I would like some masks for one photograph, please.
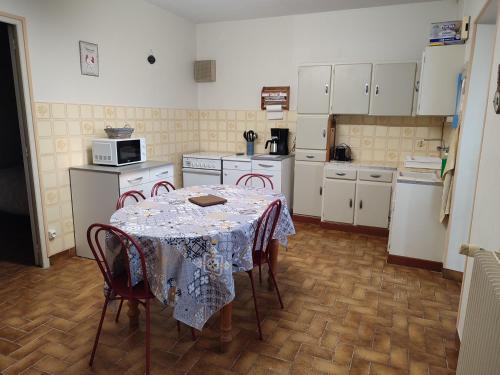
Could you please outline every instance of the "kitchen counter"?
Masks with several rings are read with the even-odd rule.
[[[152,160],[139,163],[132,164],[124,166],[114,167],[116,166],[108,166],[89,164],[80,166],[70,167],[70,170],[77,170],[98,172],[120,174],[134,172],[138,172],[143,170],[170,165],[174,164],[170,162],[160,161],[154,161]]]
[[[326,166],[330,165],[334,165],[336,167],[350,168],[359,169],[361,168],[378,169],[396,171],[398,167],[397,163],[383,162],[361,162],[355,161],[347,162],[333,160],[326,164]]]
[[[260,156],[260,154],[251,156],[246,154],[240,155],[234,154],[229,156],[225,156],[221,159],[224,161],[233,161],[237,162],[240,161],[245,162],[249,162],[256,156]]]
[[[276,155],[262,154],[260,155],[254,155],[252,158],[252,160],[258,160],[277,161],[281,161],[286,159],[295,157],[295,155],[294,154],[282,155]]]

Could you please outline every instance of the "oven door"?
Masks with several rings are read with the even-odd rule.
[[[189,168],[183,168],[183,187],[195,186],[202,185],[217,185],[221,184],[221,176],[222,174],[220,170],[209,170]]]

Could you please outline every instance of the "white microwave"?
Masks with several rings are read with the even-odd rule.
[[[116,166],[120,166],[147,161],[146,160],[146,143],[144,138],[111,139],[105,138],[92,140],[92,148],[93,164]]]

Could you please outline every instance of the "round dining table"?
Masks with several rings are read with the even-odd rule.
[[[272,268],[276,273],[279,243],[286,246],[288,237],[296,233],[284,195],[274,190],[230,185],[202,185],[174,190],[125,207],[115,212],[109,222],[131,235],[141,244],[146,260],[146,271],[152,292],[161,303],[173,306],[173,315],[175,319],[200,330],[211,316],[221,310],[221,342],[223,350],[231,340],[231,314],[235,290],[233,273],[251,270],[253,266],[252,247],[258,220],[270,203],[277,199],[282,200],[282,208],[273,237],[269,243],[269,248]],[[189,198],[211,195],[226,199],[226,203],[203,207],[193,204]],[[130,257],[132,283],[139,283],[143,277],[137,252]],[[138,324],[139,311],[136,303],[129,302],[129,317],[131,327]],[[118,251],[108,246],[107,255],[111,264]]]

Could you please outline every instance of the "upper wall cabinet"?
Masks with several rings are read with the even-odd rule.
[[[331,65],[319,65],[315,66],[304,66],[299,68],[298,77],[298,88],[297,110],[299,114],[328,114],[330,106],[330,93],[331,71]]]
[[[369,114],[381,116],[412,116],[413,101],[415,86],[416,63],[382,63],[373,65],[373,77],[371,91],[370,107]]]
[[[334,66],[332,101],[332,112],[336,114],[369,114],[370,90],[372,71],[372,64],[366,63],[361,64],[339,64]]]
[[[425,115],[446,116],[453,115],[455,111],[455,107],[457,86],[457,76],[461,72],[464,62],[465,45],[452,45],[448,46],[444,46],[426,47],[423,54],[422,65],[420,76],[417,111],[417,115]]]

